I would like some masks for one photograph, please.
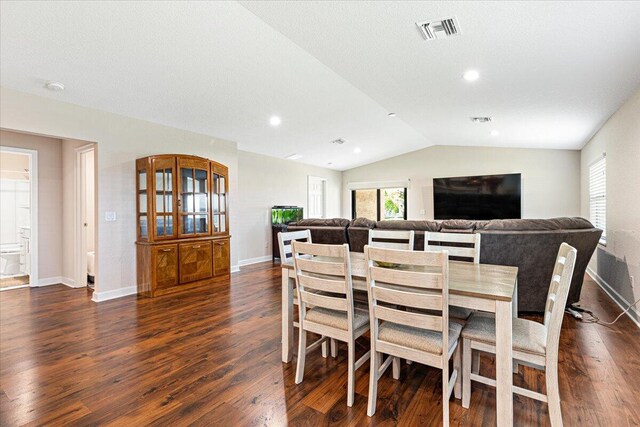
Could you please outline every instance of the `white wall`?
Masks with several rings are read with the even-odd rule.
[[[38,154],[38,277],[40,281],[45,281],[50,278],[56,278],[62,276],[62,143],[60,139],[50,138],[1,130],[0,135],[0,145],[36,150]],[[5,107],[3,101],[2,108],[2,120],[6,116],[9,109]]]
[[[304,207],[305,217],[307,210],[307,179],[309,175],[327,178],[327,202],[326,217],[340,217],[341,172],[323,168],[311,166],[288,160],[275,158],[243,151],[238,151],[239,197],[232,215],[238,215],[238,228],[231,234],[239,234],[240,240],[245,243],[240,248],[239,260],[243,263],[272,255],[271,219],[271,207],[275,205],[294,205]]]
[[[408,219],[433,219],[433,178],[493,174],[522,173],[522,218],[543,218],[580,215],[580,151],[570,150],[518,149],[502,148],[443,146],[434,146],[364,166],[345,171],[343,175],[342,217],[351,218],[351,195],[348,189],[349,183],[376,181],[410,180],[407,197],[408,201]],[[421,209],[425,209],[425,214],[420,214]]]
[[[640,297],[640,89],[630,98],[605,124],[594,136],[583,149],[581,155],[581,206],[582,216],[589,218],[589,165],[606,151],[606,171],[607,175],[606,192],[606,216],[607,246],[599,245],[589,265],[590,273],[596,275],[596,278],[620,304],[626,307]],[[634,318],[640,323],[640,311],[637,307],[632,310]],[[631,283],[631,277],[635,277],[635,287]]]
[[[84,140],[97,143],[98,195],[98,251],[96,292],[102,293],[112,291],[108,296],[131,292],[136,284],[135,243],[135,159],[149,155],[167,153],[181,153],[197,155],[213,159],[229,167],[230,179],[230,204],[233,211],[238,195],[237,144],[207,136],[151,123],[106,112],[82,107],[28,94],[5,88],[0,88],[0,128],[55,136],[62,139]],[[231,252],[232,264],[237,264],[239,248],[238,236],[231,239]],[[104,222],[105,211],[116,211],[117,222]],[[230,227],[233,235],[237,230],[237,216],[232,215]],[[59,257],[62,251],[59,247],[53,256]],[[41,277],[47,277],[41,272]]]

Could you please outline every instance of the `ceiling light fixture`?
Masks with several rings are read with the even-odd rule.
[[[488,116],[484,117],[480,116],[478,117],[470,117],[470,119],[472,122],[479,123],[485,123],[490,122],[492,121],[492,117]]]
[[[299,154],[294,154],[287,156],[286,159],[292,160],[296,160],[302,158],[303,156]]]
[[[273,115],[275,116],[271,116],[269,120],[270,125],[275,127],[280,125],[281,123],[281,119],[280,117]]]
[[[475,70],[467,70],[463,75],[464,80],[471,82],[475,81],[479,79],[479,72]]]
[[[395,117],[396,117],[396,113],[392,112],[390,112],[389,114],[388,112],[388,117],[392,118]]]
[[[57,92],[62,91],[65,89],[65,85],[59,82],[55,82],[51,81],[53,82],[47,82],[44,86],[44,88],[48,89],[48,90]]]
[[[361,153],[362,150],[358,147],[357,147],[352,151],[356,154]]]
[[[491,133],[492,136],[497,136],[501,133],[500,132],[496,130],[492,130]]]

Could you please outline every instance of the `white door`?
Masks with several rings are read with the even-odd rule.
[[[308,207],[307,218],[326,218],[326,178],[310,176],[308,178]]]

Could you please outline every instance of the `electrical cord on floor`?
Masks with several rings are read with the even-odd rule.
[[[575,312],[588,314],[589,318],[582,317],[581,321],[588,323],[595,323],[603,325],[612,325],[617,322],[620,318],[639,302],[640,302],[640,298],[631,304],[622,312],[611,322],[607,322],[603,321],[590,310],[581,307],[577,303],[570,306],[567,310],[572,310]]]

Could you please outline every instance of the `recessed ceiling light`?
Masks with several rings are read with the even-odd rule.
[[[492,130],[491,133],[492,136],[497,136],[501,133],[500,132],[496,130]]]
[[[291,155],[286,157],[286,159],[292,160],[296,160],[302,158],[303,156],[299,154],[293,154]]]
[[[466,81],[471,82],[475,81],[479,79],[479,72],[475,70],[467,70],[463,75],[463,77]]]
[[[333,163],[332,162],[328,162],[327,165],[332,165]]]
[[[481,116],[477,117],[470,117],[470,119],[472,122],[479,123],[485,123],[490,122],[492,121],[492,117],[488,116],[482,117],[484,116]]]
[[[276,127],[274,126],[279,126],[281,123],[281,118],[277,116],[273,115],[275,116],[271,116],[269,120],[270,125]]]
[[[44,89],[45,88],[52,91],[63,91],[65,88],[64,84],[63,84],[59,82],[48,82],[44,85]]]
[[[392,118],[395,117],[396,117],[396,113],[392,112],[390,112],[389,114],[388,112],[388,117]]]
[[[360,153],[361,153],[362,150],[358,147],[354,148],[353,152],[357,154]]]

